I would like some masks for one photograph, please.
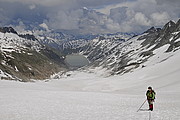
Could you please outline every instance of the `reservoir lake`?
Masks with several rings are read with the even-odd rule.
[[[79,67],[77,68],[82,67],[89,64],[89,63],[88,59],[84,56],[79,54],[69,54],[71,55],[67,55],[65,61],[70,67]]]

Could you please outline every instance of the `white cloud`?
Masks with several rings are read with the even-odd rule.
[[[36,8],[36,5],[30,5],[29,8],[30,9],[32,10]]]
[[[125,20],[127,19],[127,14],[126,13],[128,8],[126,7],[117,7],[119,8],[114,8],[110,10],[110,15],[109,15],[111,19],[115,20],[114,21],[114,22],[121,23]]]
[[[73,11],[58,11],[57,13],[53,14],[51,14],[51,13],[47,15],[47,16],[49,20],[47,24],[52,28],[69,30],[74,29],[78,29],[78,23],[80,19],[80,18],[82,15],[83,14],[81,10],[77,10]]]
[[[177,20],[180,16],[180,10],[179,6],[180,4],[179,0],[12,0],[0,0],[0,24],[3,25],[8,24],[12,22],[16,22],[19,20],[26,24],[26,23],[30,24],[32,23],[38,25],[47,29],[61,29],[70,30],[79,29],[79,30],[87,33],[89,32],[93,33],[110,32],[142,32],[152,26],[161,26],[170,20]],[[81,8],[86,7],[90,9],[95,9],[101,13],[96,12],[92,11],[86,11]],[[170,2],[173,1],[173,3]]]
[[[157,12],[158,13],[153,13],[150,15],[153,23],[155,23],[153,24],[157,26],[160,25],[167,23],[166,22],[170,20],[170,15],[169,17],[168,13],[164,12],[161,13]]]
[[[26,25],[21,21],[19,21],[17,25],[12,25],[12,24],[8,26],[12,26],[17,32],[22,33],[25,31],[26,31]]]
[[[121,30],[125,32],[132,31],[130,32],[136,31],[140,31],[142,32],[152,26],[161,26],[168,22],[169,20],[173,20],[177,21],[178,18],[180,18],[180,13],[177,11],[180,11],[179,4],[180,6],[180,0],[136,0],[134,1],[126,1],[126,2],[114,5],[109,5],[99,9],[96,9],[100,12],[102,12],[110,16],[113,21],[119,23],[119,26],[122,28],[118,30]],[[118,10],[119,8],[119,12]],[[112,13],[113,11],[113,15]]]
[[[45,24],[47,23],[43,23],[39,25],[39,26],[43,28],[47,31],[49,31],[49,29],[47,25]]]
[[[150,26],[151,24],[150,20],[142,13],[141,12],[137,12],[134,17],[135,22],[139,25],[144,26]]]

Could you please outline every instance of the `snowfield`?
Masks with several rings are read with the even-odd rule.
[[[37,81],[33,83],[24,83],[12,81],[0,81],[0,120],[150,120],[180,120],[180,67],[179,63],[180,57],[180,51],[169,53],[162,52],[165,48],[160,48],[153,54],[157,54],[145,63],[145,67],[140,67],[132,72],[126,73],[127,74],[108,77],[104,77],[107,73],[104,69],[100,68],[90,69],[86,70],[72,71],[63,75],[58,79],[51,79],[44,81]],[[145,100],[146,99],[145,94],[148,86],[152,86],[157,93],[153,112],[143,111],[136,112],[138,109]],[[147,101],[143,108],[147,110],[148,106]]]

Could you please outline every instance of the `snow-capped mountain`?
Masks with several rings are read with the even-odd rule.
[[[158,63],[164,61],[171,57],[175,51],[179,50],[180,46],[179,40],[180,36],[180,19],[176,24],[172,21],[168,22],[162,29],[153,27],[146,31],[140,35],[129,34],[125,33],[107,34],[96,35],[82,36],[75,36],[60,32],[46,32],[49,34],[42,33],[44,34],[38,34],[34,32],[35,36],[32,34],[18,34],[13,28],[9,27],[5,27],[0,29],[1,49],[1,73],[9,75],[14,75],[18,73],[22,73],[24,75],[17,75],[20,76],[31,76],[28,78],[37,78],[33,76],[39,75],[42,76],[38,78],[45,78],[44,74],[40,72],[42,69],[36,65],[33,66],[34,62],[30,62],[36,60],[41,62],[37,64],[43,65],[47,63],[52,65],[53,72],[51,72],[50,67],[47,69],[48,73],[42,72],[49,75],[54,72],[58,72],[59,69],[53,66],[59,64],[65,68],[65,64],[64,61],[65,55],[72,53],[79,53],[85,55],[91,63],[89,68],[97,68],[97,67],[105,69],[108,71],[108,75],[121,74],[131,72],[136,69],[142,68],[152,64],[150,61],[154,59],[158,59]],[[23,65],[18,65],[19,61],[23,61]],[[164,57],[159,57],[159,54],[164,54]],[[3,68],[4,66],[7,70]],[[35,70],[31,69],[35,68]]]
[[[47,45],[55,49],[62,51],[65,49],[75,49],[83,46],[90,40],[96,37],[98,35],[76,35],[68,34],[61,32],[57,31],[45,32],[44,30],[44,33],[39,35],[40,34],[36,34],[36,38],[38,38],[38,39],[42,44]]]
[[[94,34],[73,34],[70,32],[64,31],[62,30],[48,31],[37,30],[33,32],[36,37],[39,41],[40,43],[51,47],[58,50],[62,51],[66,54],[69,54],[75,52],[77,53],[84,50],[85,47],[86,49],[86,46],[91,44],[94,42],[92,42],[95,38],[100,39],[112,39],[122,41],[131,37],[135,34],[131,33],[124,33],[100,34],[92,35]]]
[[[28,35],[18,35],[18,33],[11,27],[3,27],[5,28],[0,28],[0,34],[1,42],[0,40],[1,47],[1,51],[9,51],[13,52],[11,51],[21,50],[18,48],[27,49],[25,48],[30,48],[30,49],[38,51],[39,50],[43,48],[43,46],[36,40],[35,39],[35,38],[32,34],[31,36],[27,34]]]
[[[120,42],[115,39],[105,39],[107,38],[99,39],[94,39],[91,46],[87,47],[87,49],[82,52],[91,61],[93,68],[96,67],[102,67],[110,71],[109,75],[116,74],[121,74],[125,73],[130,72],[137,68],[142,68],[148,65],[152,65],[147,61],[153,61],[153,59],[158,59],[158,63],[166,60],[172,56],[174,52],[180,49],[180,20],[176,23],[175,23],[171,21],[166,24],[162,29],[153,27],[148,30],[142,34],[133,37],[124,41],[120,41]],[[164,57],[160,58],[158,54],[164,54]]]
[[[1,66],[2,64],[1,70],[2,76],[6,75],[7,76],[11,75],[11,77],[1,77],[3,79],[23,79],[35,78],[42,79],[47,77],[55,72],[58,72],[59,68],[55,66],[62,66],[62,68],[66,68],[66,66],[64,62],[65,55],[68,54],[82,52],[87,49],[93,45],[94,38],[96,38],[100,40],[107,39],[110,41],[115,41],[116,43],[124,41],[129,38],[133,36],[132,35],[120,33],[103,35],[76,35],[68,34],[56,31],[45,31],[37,30],[32,32],[28,31],[24,31],[22,35],[17,32],[11,27],[3,27],[1,28],[0,29],[0,36],[1,54],[2,58],[1,59]],[[53,68],[50,67],[45,69],[41,69],[41,67],[38,67],[39,62],[41,62],[40,66],[42,66],[41,65],[45,67],[46,65],[51,64]],[[46,72],[42,72],[43,70],[47,70]],[[37,59],[38,62],[34,63]],[[21,64],[19,64],[19,60]],[[60,64],[58,65],[55,64]]]
[[[47,47],[39,42],[37,38],[36,39],[34,35],[27,34],[23,34],[23,35],[19,34],[11,27],[4,27],[0,28],[0,63],[1,79],[10,79],[26,81],[30,79],[44,79],[51,75],[52,74],[59,71],[62,66],[62,70],[65,66],[63,62],[63,56],[51,49],[51,48]]]
[[[67,53],[74,53],[72,52],[79,53],[83,53],[88,54],[84,52],[87,51],[87,50],[92,48],[93,50],[96,45],[94,44],[99,44],[95,41],[108,41],[113,43],[111,44],[117,43],[115,44],[125,41],[133,36],[135,34],[121,33],[116,33],[114,34],[105,34],[95,35],[97,36],[93,35],[92,36],[90,40],[86,39],[81,39],[69,41],[63,42],[62,47],[64,52]],[[104,42],[102,47],[105,46],[107,47],[111,45],[106,44],[106,42]]]

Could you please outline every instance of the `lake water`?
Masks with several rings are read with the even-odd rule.
[[[70,54],[72,55],[67,55],[65,60],[67,64],[68,63],[70,66],[71,67],[82,67],[89,64],[89,62],[85,56],[78,54]]]

